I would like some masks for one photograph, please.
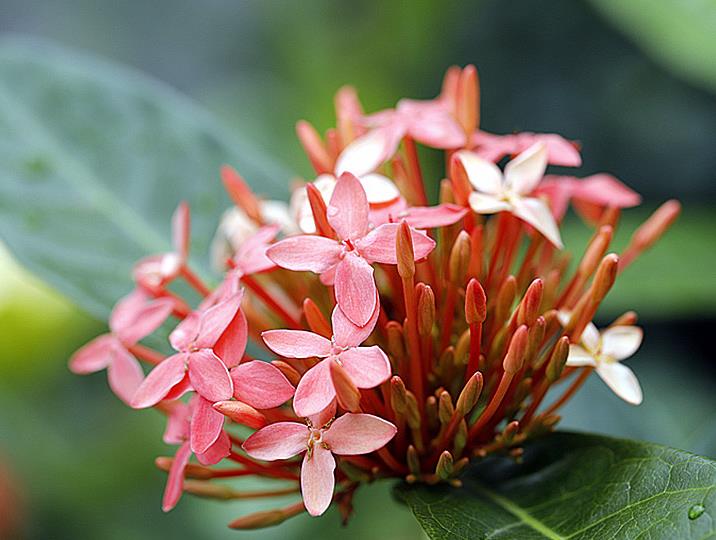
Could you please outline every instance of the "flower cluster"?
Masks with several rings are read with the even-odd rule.
[[[237,518],[232,527],[249,528],[274,524],[303,511],[320,516],[334,501],[347,520],[354,491],[363,483],[391,476],[413,482],[460,484],[459,473],[470,460],[501,451],[519,459],[525,440],[555,427],[558,411],[594,370],[620,398],[637,405],[643,397],[635,374],[620,362],[638,349],[642,335],[633,312],[626,313],[600,333],[591,321],[619,273],[662,235],[680,212],[676,201],[666,202],[638,229],[621,255],[608,252],[621,209],[639,204],[640,196],[607,173],[581,178],[544,174],[549,166],[581,166],[580,145],[553,134],[491,134],[478,129],[479,94],[475,67],[448,69],[440,95],[431,101],[400,100],[395,108],[365,115],[353,89],[343,87],[336,96],[337,125],[322,136],[307,122],[298,123],[297,133],[317,176],[294,190],[290,204],[259,199],[235,170],[224,166],[220,175],[235,206],[224,215],[212,246],[213,263],[225,274],[211,289],[189,263],[190,216],[187,205],[179,205],[173,220],[174,251],[144,259],[135,266],[135,290],[117,304],[109,320],[110,333],[97,338],[74,354],[69,367],[79,374],[107,369],[111,389],[132,408],[156,408],[168,417],[164,441],[178,447],[174,458],[158,458],[157,465],[168,472],[163,510],[173,509],[183,492],[225,500],[301,493],[301,500],[290,506]],[[595,231],[579,263],[570,266],[558,228],[570,204]],[[417,144],[445,152],[445,180],[425,182]],[[240,492],[220,480],[254,475],[279,484],[264,491]],[[171,324],[168,356],[144,338]],[[439,187],[439,204],[429,205],[431,187]],[[250,340],[257,353],[246,352]]]

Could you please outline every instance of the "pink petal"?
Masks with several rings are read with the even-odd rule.
[[[226,366],[212,351],[205,349],[200,350],[189,354],[188,367],[189,377],[192,385],[198,394],[210,402],[215,402],[230,399],[233,394],[233,382]]]
[[[147,376],[137,390],[131,401],[130,405],[137,409],[150,407],[157,404],[160,401],[177,385],[183,380],[186,374],[186,363],[188,359],[188,354],[180,353],[169,357],[156,366]]]
[[[196,455],[198,461],[203,465],[213,465],[219,463],[221,460],[230,455],[231,451],[231,441],[227,433],[222,430],[219,436],[216,440],[204,453],[200,453]]]
[[[162,325],[171,314],[174,306],[174,301],[170,298],[165,297],[143,303],[141,307],[134,312],[132,320],[126,319],[119,322],[110,318],[110,325],[121,341],[126,345],[132,345],[136,343],[153,332]]]
[[[270,363],[259,361],[250,361],[234,368],[231,372],[231,376],[234,382],[234,397],[258,409],[267,409],[280,406],[293,396],[294,388],[279,369]]]
[[[442,149],[457,148],[465,146],[467,138],[462,128],[455,120],[449,112],[441,107],[432,107],[428,109],[424,109],[418,117],[413,117],[413,121],[409,124],[409,133],[416,141],[431,147]]]
[[[359,238],[365,235],[368,225],[369,206],[366,193],[358,179],[352,173],[343,173],[338,180],[327,208],[327,219],[340,238],[345,240]]]
[[[397,151],[398,145],[403,134],[402,130],[391,127],[374,129],[350,143],[338,157],[335,169],[337,176],[347,171],[359,177],[374,171]]]
[[[612,175],[600,173],[585,178],[581,181],[576,182],[573,194],[574,198],[579,199],[606,207],[609,206],[621,208],[637,206],[641,201],[641,196],[636,192],[629,188]]]
[[[541,142],[546,145],[548,154],[548,162],[554,165],[568,167],[580,167],[582,164],[582,159],[578,149],[574,143],[557,134],[531,134],[533,140]],[[528,143],[525,147],[529,146]]]
[[[561,250],[563,246],[557,225],[548,207],[544,201],[534,198],[524,198],[513,201],[514,208],[512,213],[526,222],[547,238],[550,242]]]
[[[108,365],[108,381],[111,389],[119,398],[127,404],[130,404],[137,390],[142,383],[144,378],[144,373],[138,361],[127,351],[123,348],[118,347],[114,349],[112,362]]]
[[[400,225],[397,223],[390,223],[381,225],[359,240],[356,244],[361,254],[367,261],[385,264],[397,264],[396,245],[396,236]],[[419,260],[427,256],[435,247],[435,242],[423,232],[411,229],[411,237],[413,244],[414,256],[415,260]]]
[[[506,185],[520,195],[529,195],[537,186],[542,179],[547,166],[547,150],[545,145],[541,143],[536,143],[522,152],[512,160],[505,166],[504,176]]]
[[[189,407],[187,404],[180,402],[174,402],[167,417],[167,423],[162,440],[168,444],[180,444],[188,438],[190,414]]]
[[[545,198],[548,200],[550,208],[556,220],[560,221],[567,212],[568,206],[579,180],[573,177],[567,176],[548,175],[543,178],[535,192],[535,196]]]
[[[178,502],[183,492],[184,475],[184,471],[188,463],[191,456],[191,449],[188,443],[184,443],[177,451],[174,457],[169,473],[163,497],[162,508],[163,512],[168,512],[174,508]]]
[[[331,341],[315,333],[301,330],[270,330],[262,333],[262,338],[266,345],[278,355],[288,358],[300,358],[323,357],[328,356],[331,351]]]
[[[321,428],[328,424],[335,416],[337,408],[337,404],[335,398],[327,407],[315,415],[311,415],[308,419],[315,428]]]
[[[176,253],[182,262],[186,261],[188,255],[190,231],[190,215],[189,206],[183,201],[176,209],[172,218],[172,233],[174,248]]]
[[[114,306],[110,315],[109,321],[109,325],[111,332],[116,334],[135,323],[137,319],[137,314],[150,300],[146,293],[139,288],[136,288],[127,295],[118,301]]]
[[[368,338],[373,331],[379,317],[380,309],[379,298],[377,297],[374,311],[370,319],[366,325],[361,327],[354,324],[347,318],[338,305],[334,309],[332,315],[333,338],[336,345],[343,348],[348,347],[354,347],[359,345]]]
[[[317,414],[330,406],[336,395],[330,373],[330,362],[334,360],[329,359],[320,362],[305,373],[298,384],[294,398],[293,405],[295,413],[301,417],[309,417]]]
[[[169,335],[169,340],[172,347],[178,351],[186,351],[191,348],[198,334],[201,317],[201,312],[193,311],[179,323]]]
[[[295,271],[310,271],[316,273],[323,273],[335,266],[339,262],[342,249],[341,245],[332,239],[319,236],[301,235],[284,239],[268,248],[266,254],[279,267]]]
[[[371,210],[369,216],[370,223],[375,227],[388,223],[399,222],[403,217],[407,215],[408,206],[406,200],[400,196],[396,201],[389,205],[371,206]]]
[[[356,455],[370,453],[385,446],[396,434],[397,428],[391,423],[376,416],[365,414],[357,414],[347,413],[334,421],[328,430],[324,432],[323,440],[329,445],[331,452],[340,455]]]
[[[198,334],[193,345],[198,348],[209,348],[213,347],[238,313],[243,297],[243,289],[238,292],[205,311],[202,315],[200,321]]]
[[[341,309],[348,319],[358,326],[365,326],[373,314],[377,300],[376,293],[376,286],[373,275],[373,269],[365,259],[353,253],[349,253],[342,260],[336,269],[335,281],[334,285],[336,300]]]
[[[112,360],[112,353],[115,347],[122,347],[118,342],[116,337],[110,334],[104,334],[94,339],[75,352],[71,358],[69,364],[69,369],[76,374],[87,374],[96,372],[106,368]]]
[[[447,203],[432,207],[411,207],[406,213],[404,219],[410,226],[419,229],[424,229],[444,227],[457,223],[460,220],[467,214],[467,209],[454,204]]]
[[[266,251],[281,228],[277,225],[272,225],[263,227],[248,239],[244,241],[237,251],[234,260],[241,269],[245,275],[262,272],[271,269],[275,267],[275,263],[267,257]]]
[[[206,453],[211,446],[215,443],[221,434],[224,422],[224,416],[214,409],[211,402],[201,397],[195,401],[195,406],[192,415],[190,429],[190,439],[192,451],[196,454],[201,454]]]
[[[391,365],[385,353],[377,346],[369,347],[357,347],[348,349],[342,352],[339,356],[339,360],[357,388],[372,388],[386,381],[391,376]]]
[[[294,422],[278,422],[267,426],[255,432],[243,443],[242,447],[247,454],[254,458],[268,461],[288,459],[306,450],[309,436],[307,425]]]
[[[248,340],[248,326],[246,318],[242,310],[240,308],[234,318],[214,346],[213,351],[223,362],[229,368],[239,365],[245,352]]]
[[[324,448],[319,444],[315,444],[310,454],[306,452],[301,469],[301,491],[304,504],[309,514],[313,516],[318,516],[324,513],[331,504],[335,482],[334,474],[335,466],[335,460],[331,452]]]
[[[193,391],[193,388],[189,379],[188,372],[183,379],[176,385],[164,396],[163,400],[177,400],[188,392]]]

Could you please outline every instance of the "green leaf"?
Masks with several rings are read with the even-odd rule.
[[[680,0],[591,0],[592,5],[617,27],[631,38],[650,55],[669,69],[689,81],[716,92],[716,63],[713,58],[716,53],[716,4],[713,0],[691,0],[687,2]]]
[[[224,162],[234,166],[265,195],[282,196],[290,173],[267,159],[259,150],[227,130],[195,105],[170,88],[132,70],[49,44],[11,37],[0,42],[0,236],[21,263],[93,315],[104,318],[116,299],[129,290],[131,265],[141,256],[169,249],[170,216],[181,199],[191,202],[194,252],[199,269],[208,275],[208,246],[223,209],[229,205],[219,179],[219,168]]]
[[[397,489],[398,496],[407,503],[430,538],[435,539],[610,539],[614,538],[675,539],[701,539],[716,536],[716,463],[689,453],[654,444],[589,435],[561,432],[541,438],[528,445],[523,462],[519,464],[505,458],[489,458],[475,465],[463,476],[464,486],[459,488],[399,485]]]

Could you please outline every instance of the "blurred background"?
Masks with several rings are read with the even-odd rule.
[[[645,389],[645,403],[637,409],[621,403],[595,377],[565,410],[565,427],[652,440],[716,458],[716,373],[711,333],[716,322],[716,61],[716,3],[710,0],[676,1],[560,0],[547,3],[511,0],[393,2],[362,1],[238,2],[232,0],[127,2],[104,0],[0,0],[0,32],[35,35],[127,64],[172,85],[200,103],[298,175],[310,176],[310,169],[293,134],[294,121],[305,117],[323,130],[333,122],[332,96],[343,83],[355,84],[368,111],[393,105],[402,96],[429,98],[437,94],[443,72],[450,64],[476,63],[482,83],[482,128],[500,133],[522,130],[557,132],[584,143],[582,176],[604,170],[614,174],[645,196],[643,207],[624,214],[620,246],[632,229],[662,201],[675,196],[685,204],[682,218],[661,243],[621,277],[599,317],[603,323],[627,309],[637,309],[646,332],[645,344],[631,362]],[[224,538],[249,536],[225,529],[232,518],[261,506],[250,502],[218,503],[185,497],[175,511],[164,516],[159,507],[165,476],[153,466],[154,457],[174,451],[161,443],[162,420],[156,414],[131,412],[107,390],[105,373],[82,378],[71,375],[65,365],[70,353],[104,328],[18,266],[4,250],[0,253],[0,537],[39,539],[93,539]],[[375,485],[358,493],[354,523],[343,530],[335,510],[319,521],[303,516],[253,536],[261,538],[306,538],[320,533],[327,538],[416,538],[421,535],[407,510],[391,502],[389,485]],[[580,249],[590,231],[573,216],[566,224],[566,244]]]

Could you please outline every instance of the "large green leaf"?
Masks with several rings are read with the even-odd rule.
[[[654,444],[572,433],[556,433],[535,441],[528,446],[523,463],[518,464],[504,458],[488,459],[471,468],[465,476],[463,488],[412,486],[402,485],[397,488],[399,496],[406,501],[430,538],[437,539],[630,539],[702,539],[716,537],[716,462],[681,451]]]
[[[169,248],[170,215],[181,198],[189,201],[192,207],[196,262],[206,271],[208,245],[226,201],[217,174],[222,163],[234,164],[264,195],[283,195],[289,175],[283,168],[271,163],[261,152],[214,121],[205,112],[169,88],[134,71],[48,44],[13,38],[0,41],[0,236],[24,265],[95,316],[104,317],[115,300],[128,290],[131,264],[141,256]]]

